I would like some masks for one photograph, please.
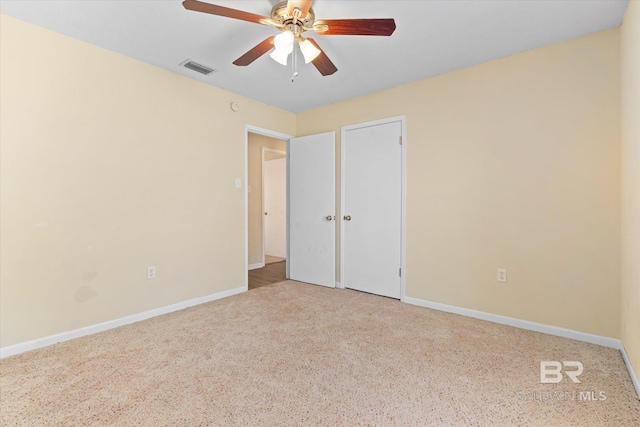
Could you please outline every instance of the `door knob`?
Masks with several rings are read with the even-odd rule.
[[[267,213],[267,212],[265,212],[264,214],[266,217]]]
[[[351,220],[351,216],[350,215],[346,215],[345,217],[344,215],[344,220],[349,221]]]
[[[328,221],[331,221],[332,220],[332,216],[330,215],[329,215],[324,218]]]

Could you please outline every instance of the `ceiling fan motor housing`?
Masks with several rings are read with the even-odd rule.
[[[271,11],[271,20],[284,30],[288,29],[295,33],[294,28],[294,21],[296,21],[296,25],[302,30],[302,32],[312,28],[315,21],[315,14],[312,8],[309,8],[308,13],[303,17],[295,17],[288,12],[288,0],[281,0],[274,5]]]

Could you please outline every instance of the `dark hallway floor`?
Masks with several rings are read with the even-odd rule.
[[[275,283],[278,283],[286,280],[286,261],[279,262],[268,264],[264,267],[259,269],[249,270],[249,283],[248,288],[250,290]]]

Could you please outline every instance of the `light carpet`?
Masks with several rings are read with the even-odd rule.
[[[0,423],[4,426],[22,425],[73,426],[188,426],[233,425],[266,426],[293,425],[332,426],[355,425],[406,426],[511,425],[534,426],[640,426],[640,405],[620,354],[616,350],[404,304],[398,301],[349,290],[336,290],[289,281],[9,358],[0,361]],[[585,367],[579,383],[540,384],[539,365],[542,360],[581,361]]]

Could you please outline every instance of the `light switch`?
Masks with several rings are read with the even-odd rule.
[[[236,178],[235,181],[235,188],[241,188],[241,182],[242,184],[241,178]]]

